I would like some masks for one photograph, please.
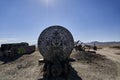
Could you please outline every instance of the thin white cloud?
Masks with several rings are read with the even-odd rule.
[[[0,38],[0,44],[9,43],[15,42],[17,39],[15,38]]]
[[[36,45],[37,43],[37,41],[36,40],[32,40],[30,41],[26,41],[31,45]]]
[[[14,38],[0,38],[0,47],[2,43],[3,44],[10,43],[15,43],[26,42],[30,44],[31,45],[36,45],[37,41],[38,40],[26,40]]]
[[[8,42],[6,41],[8,40],[2,40],[4,39],[1,40],[0,38],[0,43]]]

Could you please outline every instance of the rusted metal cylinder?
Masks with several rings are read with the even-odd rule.
[[[51,26],[42,31],[42,32],[39,37],[38,40],[38,48],[40,52],[44,58],[45,60],[52,61],[56,58],[58,58],[62,60],[64,60],[68,59],[71,53],[74,46],[74,40],[72,34],[65,28],[61,26],[57,26],[59,25],[55,26]]]

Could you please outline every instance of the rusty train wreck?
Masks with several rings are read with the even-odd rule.
[[[25,54],[29,54],[35,51],[35,46],[34,45],[30,46],[29,45],[28,43],[24,42],[20,43],[13,43],[5,44],[1,44],[0,53],[0,57],[13,57],[20,54],[21,55]]]

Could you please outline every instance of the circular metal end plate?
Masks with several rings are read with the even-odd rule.
[[[61,26],[51,26],[49,27],[42,31],[42,32],[39,37],[38,42],[38,48],[40,52],[44,58],[45,59],[49,61],[53,60],[54,58],[58,58],[63,60],[69,57],[72,51],[74,44],[74,42],[72,34],[65,28]]]

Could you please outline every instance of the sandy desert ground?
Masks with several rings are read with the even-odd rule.
[[[73,50],[71,57],[76,59],[76,61],[75,62],[71,62],[72,67],[77,71],[78,76],[82,78],[82,80],[120,80],[120,49],[106,48],[102,48],[104,49],[100,49],[95,53],[85,53],[85,54],[81,52],[77,52]],[[43,74],[42,70],[43,64],[38,65],[38,59],[42,58],[42,57],[38,51],[35,52],[31,54],[24,55],[14,61],[9,62],[4,64],[2,63],[4,62],[0,61],[0,80],[37,80],[41,78],[42,78],[42,74]]]

